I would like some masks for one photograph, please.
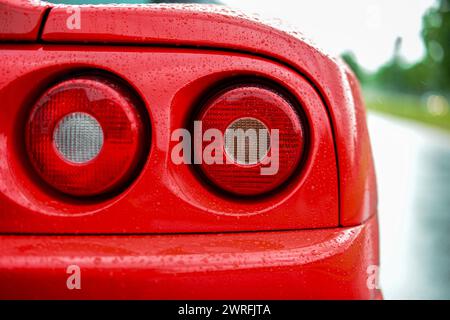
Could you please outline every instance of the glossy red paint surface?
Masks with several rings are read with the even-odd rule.
[[[68,15],[66,7],[53,8],[50,13],[42,35],[44,41],[49,42],[163,44],[165,45],[190,46],[213,48],[223,48],[261,55],[284,63],[305,76],[319,91],[328,108],[331,118],[336,142],[339,173],[340,203],[340,224],[345,226],[356,225],[376,213],[376,189],[368,187],[373,185],[373,163],[370,152],[370,144],[366,124],[364,106],[360,97],[354,95],[357,83],[349,79],[347,69],[343,62],[333,58],[312,45],[302,34],[279,25],[269,25],[255,17],[248,17],[241,13],[225,7],[192,5],[161,5],[157,6],[127,6],[121,7],[105,6],[100,9],[90,6],[81,7],[80,13],[83,17],[83,23],[79,29],[67,29],[65,25]]]
[[[378,264],[377,243],[377,220],[373,218],[364,224],[356,227],[316,230],[224,234],[139,236],[0,236],[0,286],[5,289],[0,291],[0,298],[53,299],[256,299],[373,299],[379,297],[379,291],[367,287],[367,267]],[[71,265],[80,266],[81,290],[68,290],[66,284],[68,276],[67,269]]]
[[[43,15],[42,6],[30,16],[24,15],[31,4],[17,7],[12,1],[0,0],[0,13],[20,12],[12,25],[0,24],[0,57],[0,234],[0,298],[130,298],[145,299],[180,298],[227,299],[380,298],[380,291],[368,289],[367,267],[378,265],[378,226],[376,218],[376,184],[363,104],[357,81],[345,65],[316,48],[296,32],[269,25],[226,8],[186,5],[80,7],[81,24],[79,29],[68,29],[66,20],[74,11],[65,6],[53,6],[38,39],[39,25]],[[32,106],[46,89],[79,73],[93,70],[120,78],[135,91],[147,110],[152,134],[147,142],[150,152],[142,170],[122,193],[87,201],[66,197],[47,187],[34,171],[26,156],[24,128]],[[248,201],[224,194],[206,184],[190,165],[174,165],[169,154],[175,142],[170,139],[173,129],[188,127],[203,98],[215,91],[219,84],[246,78],[262,79],[286,89],[299,104],[307,122],[305,162],[284,187],[266,196]],[[81,266],[83,290],[67,290],[67,267],[72,264]],[[14,44],[15,40],[40,40],[33,44]],[[30,17],[35,22],[13,27]]]
[[[61,233],[103,233],[194,232],[277,230],[328,227],[338,226],[338,196],[337,173],[332,133],[326,110],[315,90],[304,78],[288,68],[268,60],[247,55],[224,53],[216,51],[123,47],[118,51],[113,47],[92,47],[41,45],[2,45],[0,49],[0,75],[0,99],[4,102],[0,122],[0,149],[3,155],[0,171],[0,232]],[[64,198],[48,189],[34,174],[26,160],[23,148],[23,126],[35,101],[46,88],[60,79],[86,68],[94,68],[112,72],[130,84],[141,98],[149,114],[151,129],[150,153],[142,171],[125,191],[111,198],[85,201]],[[285,187],[263,198],[247,201],[222,194],[205,183],[188,164],[175,165],[171,159],[171,150],[179,141],[171,141],[171,134],[175,129],[186,128],[201,98],[218,83],[241,76],[261,77],[282,85],[292,93],[302,107],[308,122],[316,124],[310,127],[308,135],[310,141],[304,166]]]
[[[0,41],[34,41],[38,39],[38,34],[45,11],[49,9],[50,5],[39,1],[21,0],[2,0],[0,3]]]

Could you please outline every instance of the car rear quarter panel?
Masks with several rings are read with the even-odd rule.
[[[226,7],[197,5],[159,5],[155,6],[133,6],[117,7],[105,6],[101,10],[88,5],[79,7],[84,22],[79,29],[67,29],[66,22],[69,14],[66,7],[53,8],[50,13],[41,38],[47,42],[104,43],[131,43],[143,45],[163,44],[173,46],[190,46],[234,50],[262,56],[285,64],[305,77],[317,90],[326,107],[331,119],[336,148],[339,177],[339,200],[340,224],[344,226],[357,225],[377,212],[377,193],[375,185],[375,177],[369,137],[367,129],[364,104],[360,94],[357,81],[343,62],[328,55],[295,29],[270,21],[263,21],[257,16],[250,16]]]
[[[336,163],[331,126],[325,107],[316,91],[303,77],[286,67],[273,61],[248,55],[210,50],[155,48],[64,45],[1,45],[0,50],[1,71],[0,86],[0,97],[3,102],[0,123],[0,150],[4,156],[0,168],[0,232],[90,233],[196,232],[299,229],[338,226],[338,188]],[[40,93],[49,85],[82,70],[101,70],[105,73],[111,73],[127,82],[142,100],[148,112],[151,129],[150,152],[141,174],[126,190],[111,198],[87,200],[69,198],[54,192],[34,175],[27,160],[23,136],[27,113]],[[176,165],[171,161],[170,151],[176,142],[171,141],[171,133],[178,128],[186,128],[202,97],[218,84],[238,77],[263,78],[289,89],[299,102],[309,124],[308,137],[310,141],[303,165],[285,187],[265,197],[251,200],[226,196],[208,186],[188,164]]]

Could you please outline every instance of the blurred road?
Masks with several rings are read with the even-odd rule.
[[[450,134],[412,122],[370,113],[368,119],[378,180],[379,200],[381,259],[380,280],[385,299],[450,299]]]

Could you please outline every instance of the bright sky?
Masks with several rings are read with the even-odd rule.
[[[308,37],[325,50],[336,55],[348,50],[354,52],[360,64],[368,70],[374,70],[387,61],[392,55],[395,40],[399,35],[403,40],[401,53],[409,63],[419,60],[424,55],[424,49],[420,36],[422,16],[426,9],[435,4],[435,0],[311,0],[307,1],[281,0],[223,0],[222,3],[247,11],[257,13],[266,18],[280,18],[297,27]]]

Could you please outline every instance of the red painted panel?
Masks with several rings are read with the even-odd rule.
[[[380,298],[380,292],[367,287],[368,267],[378,266],[378,233],[376,216],[376,185],[363,105],[356,80],[344,65],[315,48],[298,33],[266,25],[228,9],[205,6],[182,5],[174,6],[80,6],[80,28],[68,28],[67,19],[76,12],[65,6],[52,9],[42,37],[45,45],[0,45],[0,190],[0,233],[45,233],[53,236],[0,235],[0,298],[182,298],[225,299]],[[151,150],[143,171],[127,190],[110,198],[85,202],[65,197],[49,188],[34,173],[25,153],[24,124],[29,112],[38,96],[53,83],[86,69],[99,69],[123,79],[139,95],[147,109],[152,130]],[[263,78],[289,90],[302,106],[309,125],[307,157],[303,167],[284,188],[256,201],[245,201],[227,196],[210,188],[188,165],[174,165],[170,159],[170,135],[175,128],[185,127],[202,97],[225,79],[252,77]],[[37,14],[27,1],[21,6],[12,1],[0,0],[0,11],[12,24],[0,24],[0,40],[36,40],[38,32]],[[74,264],[82,269],[82,290],[67,290],[67,267]],[[287,231],[218,234],[150,235],[143,233],[166,233],[281,230]],[[72,235],[59,236],[55,233],[103,233],[102,236]],[[108,233],[132,233],[136,235],[104,235]],[[158,44],[179,49],[160,48]],[[336,228],[340,224],[354,227]],[[109,46],[94,46],[108,42]],[[292,229],[327,228],[312,230]]]
[[[363,225],[345,228],[280,232],[256,233],[138,236],[0,236],[0,299],[205,299],[374,299],[380,297],[380,291],[370,286],[375,284],[376,268],[378,264],[378,234],[376,218],[372,218]],[[78,267],[81,289],[69,290],[66,284],[68,277],[78,271],[67,269],[70,265]],[[368,275],[375,275],[372,282]]]
[[[284,66],[265,59],[247,55],[216,51],[127,47],[96,47],[72,45],[2,45],[0,49],[0,88],[1,113],[0,124],[0,151],[2,155],[0,166],[0,232],[67,233],[145,233],[239,231],[273,230],[330,227],[338,225],[338,192],[337,171],[332,132],[326,110],[314,88],[299,74]],[[46,87],[64,77],[87,68],[93,68],[109,71],[129,83],[141,98],[149,113],[152,132],[150,154],[142,172],[127,190],[111,198],[88,202],[66,198],[48,188],[33,172],[27,160],[24,148],[24,123],[33,104]],[[285,187],[263,198],[250,201],[226,196],[210,188],[192,169],[190,165],[175,165],[170,158],[171,149],[176,142],[170,142],[170,136],[174,129],[187,127],[200,99],[220,82],[237,77],[253,77],[264,78],[286,88],[300,103],[309,123],[308,137],[309,143],[304,164]]]
[[[26,0],[0,0],[0,41],[25,41],[32,41],[37,40],[38,34],[44,13],[50,5],[46,3],[42,3],[38,1]]]
[[[376,199],[376,189],[370,188],[373,170],[371,166],[369,142],[361,99],[352,88],[343,63],[329,56],[308,42],[301,33],[276,25],[263,24],[259,19],[246,16],[225,7],[190,5],[155,5],[153,6],[105,6],[98,8],[91,6],[80,7],[81,24],[79,29],[68,29],[66,25],[68,16],[67,7],[60,7],[52,10],[43,33],[43,39],[48,42],[126,43],[147,44],[158,44],[232,49],[266,56],[284,63],[301,73],[317,87],[327,106],[332,120],[337,149],[340,184],[340,224],[345,225],[355,225],[366,219],[375,212],[369,208],[375,208],[377,204],[369,202]]]
[[[353,174],[351,177],[341,175],[341,202],[346,203],[347,210],[345,214],[341,214],[341,225],[355,225],[371,216],[377,214],[377,208],[378,200],[375,170],[368,130],[366,120],[366,113],[363,99],[358,80],[349,67],[345,66],[345,70],[348,80],[353,99],[355,118],[355,126],[358,130],[358,139],[353,143],[359,143],[355,149],[355,153],[348,155],[352,157],[350,163],[354,165]],[[355,181],[354,176],[360,177]],[[338,141],[342,144],[344,142]]]

